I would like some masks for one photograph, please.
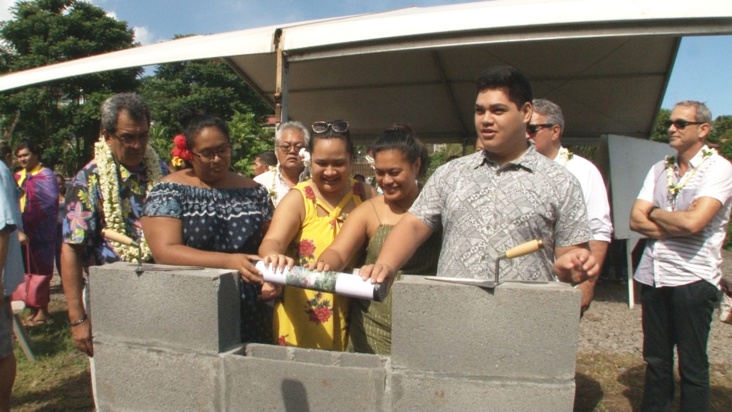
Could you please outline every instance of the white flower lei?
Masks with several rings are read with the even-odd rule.
[[[567,149],[568,148],[561,147],[558,152],[559,163],[564,166],[566,166],[569,161],[573,158],[574,154]]]
[[[268,193],[274,205],[277,201],[278,195],[276,191],[276,183],[278,179],[279,175],[279,163],[275,166],[269,166],[269,171],[271,171],[273,176],[271,184],[269,188]]]
[[[103,136],[95,145],[95,159],[99,172],[99,183],[103,197],[103,210],[107,227],[121,234],[128,235],[122,214],[117,163],[114,159],[111,151]],[[152,188],[163,177],[159,158],[153,149],[148,145],[143,161],[147,175],[147,182],[146,193],[149,193]],[[115,252],[125,261],[132,262],[138,258],[138,251],[136,247],[124,245],[117,242],[109,241]],[[152,254],[143,236],[138,240],[141,250],[141,260],[146,261],[151,260]]]
[[[675,156],[666,156],[665,159],[666,172],[667,176],[668,204],[667,210],[672,212],[675,208],[676,198],[678,194],[686,185],[705,161],[718,152],[714,149],[711,149],[706,146],[702,147],[702,160],[697,166],[690,168],[678,182],[674,185],[674,175],[676,159]]]
[[[268,193],[273,203],[277,203],[278,195],[276,191],[276,183],[280,178],[280,165],[279,163],[275,166],[269,166],[269,171],[273,172],[272,180],[269,188]],[[303,162],[304,166],[304,170],[299,177],[299,181],[301,182],[305,180],[309,177],[309,171],[311,159],[310,153],[308,152],[306,148],[301,148],[298,154]]]

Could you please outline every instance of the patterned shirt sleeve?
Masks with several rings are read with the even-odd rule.
[[[428,226],[433,230],[439,230],[441,227],[442,209],[445,201],[445,195],[444,190],[446,182],[445,175],[445,171],[449,164],[446,164],[437,169],[428,180],[409,211],[412,214]]]
[[[77,174],[67,192],[64,207],[65,215],[63,223],[62,234],[64,243],[83,245],[91,245],[101,227],[101,206],[98,182],[98,177],[95,164],[89,164]]]

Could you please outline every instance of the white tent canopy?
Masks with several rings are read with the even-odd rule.
[[[694,2],[659,0],[618,0],[609,4],[590,0],[500,0],[425,8],[409,8],[387,12],[282,25],[174,40],[0,76],[0,92],[72,76],[117,69],[179,61],[221,57],[273,106],[281,95],[282,115],[305,122],[341,118],[350,121],[355,137],[368,140],[392,123],[409,123],[426,141],[472,142],[474,134],[472,109],[475,95],[474,79],[484,68],[497,64],[509,64],[523,70],[532,81],[535,97],[547,98],[562,105],[567,123],[566,138],[589,143],[606,133],[647,138],[661,103],[682,35],[732,34],[732,3],[728,0],[698,0]]]

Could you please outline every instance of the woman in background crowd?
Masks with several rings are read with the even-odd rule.
[[[31,325],[37,325],[49,321],[48,304],[50,300],[50,283],[54,267],[54,258],[56,254],[56,229],[58,213],[58,186],[54,172],[40,164],[40,149],[31,142],[25,141],[18,144],[15,150],[16,157],[21,168],[14,176],[21,191],[20,206],[23,222],[24,232],[27,237],[27,242],[24,247],[24,261],[26,265],[26,273],[42,277],[40,281],[35,279],[27,283],[26,297],[25,302],[31,313],[25,322]]]
[[[221,268],[237,270],[242,277],[242,342],[271,343],[271,309],[261,300],[261,276],[252,263],[271,219],[273,211],[266,189],[252,180],[230,171],[231,159],[231,147],[228,127],[219,118],[194,114],[184,116],[186,146],[178,155],[192,166],[169,175],[153,188],[146,200],[141,221],[145,236],[157,263]]]
[[[55,254],[56,267],[60,278],[61,276],[61,263],[60,259],[61,251],[61,247],[63,242],[62,231],[65,214],[64,204],[67,187],[66,186],[66,180],[62,174],[56,174],[56,180],[58,187],[58,206],[59,208],[57,216],[56,237],[56,256]]]
[[[309,142],[309,150],[311,154],[311,178],[295,186],[282,200],[277,207],[270,229],[262,243],[259,252],[266,264],[272,264],[282,269],[293,264],[293,259],[298,265],[313,264],[337,235],[346,216],[362,202],[363,185],[349,178],[351,174],[351,162],[354,152],[347,122],[340,120],[331,122],[317,122],[312,125],[313,133]],[[347,342],[347,327],[348,299],[333,294],[307,290],[293,287],[285,287],[281,301],[275,307],[274,329],[278,344],[283,345],[333,350],[343,350]]]
[[[383,194],[363,203],[350,214],[337,238],[319,257],[316,270],[342,270],[348,261],[366,251],[364,264],[371,264],[375,262],[389,233],[411,206],[419,193],[417,179],[424,176],[429,160],[426,149],[413,135],[409,126],[398,125],[383,132],[382,136],[373,144],[374,170],[378,185],[382,188]],[[391,346],[391,320],[392,294],[390,293],[383,302],[355,299],[351,301],[348,349],[358,352],[389,355]],[[402,268],[401,273],[417,275],[435,275],[441,244],[441,231],[435,231]]]

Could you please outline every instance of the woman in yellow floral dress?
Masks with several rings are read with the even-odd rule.
[[[347,122],[339,120],[332,122],[315,122],[312,127],[313,134],[309,142],[312,178],[299,184],[284,197],[276,209],[271,225],[259,249],[259,255],[263,257],[266,264],[272,264],[281,268],[294,263],[298,265],[313,264],[334,239],[348,213],[361,203],[363,196],[363,185],[351,179],[351,159],[354,153]],[[276,343],[282,345],[341,351],[345,348],[347,341],[347,327],[348,299],[333,294],[290,287],[285,287],[280,300],[275,306],[273,326]]]

